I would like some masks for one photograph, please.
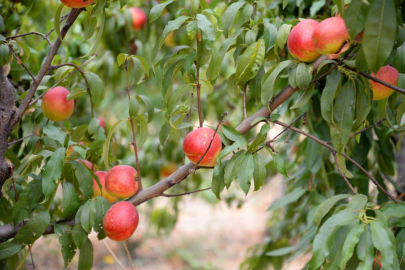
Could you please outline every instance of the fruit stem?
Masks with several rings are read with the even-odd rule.
[[[135,156],[136,162],[137,171],[138,175],[137,174],[136,181],[138,182],[139,188],[141,191],[142,189],[141,174],[139,162],[137,146],[136,139],[136,135],[134,126],[133,117],[131,116],[129,116],[129,120],[130,120],[133,138],[133,140],[131,143],[134,149]],[[127,60],[125,60],[126,80],[126,89],[129,103],[130,103],[131,97],[130,98],[129,83],[129,77],[127,64]]]

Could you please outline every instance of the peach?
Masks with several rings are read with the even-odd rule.
[[[136,229],[138,225],[139,221],[139,215],[137,210],[135,206],[130,203],[126,201],[120,201],[112,206],[107,212],[104,218],[103,223],[104,229],[107,237],[115,241],[123,241],[127,239],[132,236]]]
[[[93,181],[94,197],[101,196],[108,200],[110,203],[114,203],[117,199],[116,197],[112,196],[107,192],[105,190],[105,180],[107,173],[108,172],[102,171],[98,171],[94,174],[97,175],[99,179],[99,181],[102,187],[102,189],[100,189],[99,185],[98,185],[96,180],[94,178]]]
[[[67,97],[69,92],[66,88],[62,87],[55,87],[46,92],[43,98],[42,103],[42,109],[44,116],[50,120],[57,122],[64,121],[70,118],[73,112],[74,106],[74,101],[72,100],[67,101]]]
[[[346,27],[344,20],[340,17],[332,17],[324,20],[318,24],[315,28],[312,36],[312,40],[316,50],[321,54],[325,55],[330,54],[334,54],[339,52],[345,42],[351,38]]]
[[[160,174],[163,178],[165,178],[169,176],[177,170],[177,165],[175,163],[171,162],[167,164],[166,164],[161,167]]]
[[[398,71],[394,68],[390,66],[383,66],[378,70],[377,74],[372,73],[371,75],[376,78],[395,86],[397,85],[399,75]],[[370,80],[369,80],[373,94],[373,99],[375,100],[379,100],[384,99],[388,97],[392,94],[393,94],[394,90],[377,82]]]
[[[71,8],[82,8],[92,4],[95,1],[93,0],[61,0],[62,3],[67,6]]]
[[[185,138],[183,144],[183,150],[188,158],[192,163],[196,164],[206,151],[210,143],[215,131],[210,128],[205,127],[201,127],[189,133]],[[211,146],[207,153],[199,164],[199,165],[209,167],[214,167],[216,163],[218,156],[222,149],[222,143],[220,138],[218,134],[215,134],[215,136]]]
[[[104,131],[106,129],[106,125],[105,121],[103,117],[99,117],[97,118],[100,122],[100,126],[103,127]]]
[[[143,10],[138,8],[132,7],[130,10],[132,17],[132,25],[135,30],[138,30],[142,29],[147,21],[147,16]]]
[[[310,19],[305,19],[298,23],[291,31],[288,37],[287,43],[288,49],[291,55],[298,60],[304,62],[311,62],[317,59],[320,55],[316,50],[314,46],[312,41],[312,37],[315,27],[319,24],[317,21]]]
[[[138,173],[133,167],[126,165],[119,165],[112,168],[108,173],[105,180],[105,190],[111,195],[120,198],[128,198],[136,194],[139,190],[139,186],[135,179]]]
[[[80,159],[76,160],[76,161],[81,163],[87,167],[91,170],[93,170],[93,165],[90,161],[82,159]]]

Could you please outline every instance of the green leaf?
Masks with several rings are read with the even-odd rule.
[[[333,144],[337,152],[340,153],[344,150],[344,147],[347,143],[351,134],[353,123],[354,114],[352,107],[354,100],[354,90],[352,82],[348,80],[342,87],[336,99],[333,109],[333,121],[335,125],[332,125],[330,130]]]
[[[190,88],[191,87],[187,84],[185,84],[180,86],[175,90],[168,96],[167,109],[167,113],[169,116],[173,112],[175,107],[179,101],[180,101],[183,96]]]
[[[263,78],[262,83],[262,85],[261,90],[262,88],[261,98],[262,104],[267,107],[268,107],[270,101],[273,96],[274,89],[274,85],[277,78],[282,71],[289,66],[291,62],[290,60],[286,60],[286,61],[281,62],[267,72]]]
[[[187,25],[187,27],[186,28],[189,39],[194,39],[197,34],[198,30],[198,28],[197,21],[190,21]]]
[[[80,250],[86,241],[88,237],[88,233],[84,230],[81,223],[76,221],[76,222],[73,227],[72,232],[72,236],[75,244]]]
[[[226,164],[225,168],[224,179],[227,188],[228,190],[232,182],[236,177],[241,164],[244,158],[246,151],[244,150],[241,151],[239,151],[234,155],[232,157]]]
[[[100,125],[100,120],[97,118],[93,118],[90,122],[88,128],[88,133],[91,135],[95,134],[97,132],[98,128]]]
[[[250,80],[256,76],[260,68],[264,64],[265,48],[265,44],[263,39],[261,39],[256,42],[250,45],[245,51],[241,57],[238,63],[236,70],[235,76],[237,85],[243,86]]]
[[[285,195],[280,199],[271,204],[269,208],[265,211],[273,211],[283,207],[294,202],[295,202],[304,195],[307,190],[300,187],[298,187],[291,192]]]
[[[337,202],[339,201],[347,198],[351,196],[347,194],[339,194],[341,195],[337,195],[330,198],[321,203],[317,208],[314,218],[314,224],[315,226],[319,226],[322,220]]]
[[[271,48],[273,48],[276,42],[277,38],[277,29],[274,25],[269,23],[265,21],[263,21],[263,27],[264,25],[263,34],[263,38],[265,42],[266,49],[266,53],[270,51]]]
[[[114,132],[116,128],[121,122],[126,121],[128,120],[126,119],[122,119],[115,123],[110,129],[106,139],[103,145],[103,151],[102,156],[106,169],[110,168],[109,167],[109,148],[110,142],[112,138]]]
[[[297,86],[301,89],[306,89],[309,85],[312,79],[312,73],[310,72],[310,68],[304,63],[299,63],[296,69],[295,76],[296,77],[295,79]]]
[[[218,76],[221,69],[222,59],[220,54],[217,48],[213,47],[212,52],[211,60],[206,73],[206,78],[207,76],[208,81],[214,81],[217,77]]]
[[[340,72],[336,71],[333,71],[327,78],[325,87],[323,91],[322,90],[321,103],[321,110],[323,118],[329,123],[333,122],[332,121],[333,102],[335,98],[337,92],[340,87],[341,83],[341,76]]]
[[[229,30],[230,30],[234,23],[235,19],[238,12],[246,3],[245,1],[237,1],[239,2],[232,3],[226,10],[223,14],[221,20],[222,18],[222,29],[225,37],[228,37]]]
[[[62,201],[62,209],[63,217],[65,218],[73,217],[80,206],[78,195],[76,190],[73,184],[69,182],[63,182],[62,185],[63,200]]]
[[[144,58],[140,56],[136,55],[130,57],[134,60],[137,59],[141,63],[144,73],[149,76],[149,73],[150,67],[147,60]]]
[[[346,26],[351,37],[353,39],[363,30],[366,20],[367,13],[368,9],[366,4],[361,0],[352,0],[345,11],[345,15],[344,18]]]
[[[129,116],[132,117],[136,117],[138,115],[139,109],[139,103],[137,99],[131,99],[129,102]]]
[[[138,95],[137,97],[141,98],[141,99],[146,107],[147,111],[148,117],[147,123],[149,123],[153,120],[154,116],[154,108],[151,102],[148,97],[147,97],[143,95]]]
[[[42,189],[45,196],[45,200],[43,201],[48,201],[49,199],[56,190],[56,182],[61,175],[62,171],[62,167],[65,154],[65,148],[61,147],[56,150],[52,155],[50,159],[45,166],[45,169],[42,174],[43,179],[42,182]]]
[[[83,194],[83,199],[86,200],[90,199],[93,195],[94,191],[93,190],[93,183],[92,176],[87,167],[81,163],[76,161],[71,161],[71,165],[72,165],[75,171],[75,175],[78,181],[79,187],[80,192]]]
[[[15,225],[24,220],[28,215],[32,213],[33,209],[37,206],[43,194],[42,191],[42,179],[34,179],[25,187],[23,191],[19,196],[19,200],[15,205],[13,210],[13,221],[14,225]]]
[[[4,32],[5,28],[4,21],[3,17],[0,15],[0,33],[3,32]]]
[[[95,5],[91,11],[91,17],[95,17],[99,15],[104,9],[106,4],[106,0],[98,0]]]
[[[398,259],[395,248],[395,242],[393,234],[390,228],[386,227],[386,225],[378,220],[370,223],[373,244],[381,253],[381,262],[384,269],[399,269],[399,264]]]
[[[110,204],[105,198],[97,196],[95,202],[95,210],[96,208],[94,227],[94,231],[99,232],[101,232],[103,229],[103,220],[105,215],[107,211],[110,207]]]
[[[266,253],[265,255],[268,256],[272,256],[276,257],[286,255],[292,252],[297,248],[293,247],[284,247],[286,248],[282,248],[274,250],[271,251]]]
[[[220,198],[220,194],[224,188],[225,187],[224,176],[224,171],[227,161],[226,161],[222,164],[219,162],[215,165],[212,180],[212,191],[216,196],[219,200]]]
[[[396,13],[395,0],[381,0],[379,1],[372,1],[370,7],[366,20],[364,33],[362,42],[362,46],[368,66],[373,72],[376,72],[383,66],[390,55],[395,43],[396,31],[397,24],[396,21],[396,16],[392,15]]]
[[[50,221],[50,217],[49,213],[45,211],[42,211],[34,215],[33,218],[32,218],[19,230],[14,238],[14,241],[18,243],[29,244],[31,244],[35,242],[45,231]]]
[[[93,246],[90,240],[88,238],[85,243],[80,250],[79,261],[78,266],[78,270],[91,270],[93,266]]]
[[[369,83],[363,81],[362,79],[358,78],[356,81],[357,88],[356,95],[356,104],[355,121],[353,125],[354,130],[360,128],[368,115],[372,107],[372,99],[371,90],[369,84]]]
[[[63,147],[65,139],[66,138],[66,134],[60,130],[60,129],[55,126],[51,125],[46,125],[43,129],[44,134],[45,134],[50,138],[54,140],[59,142]]]
[[[292,26],[291,24],[284,24],[282,25],[281,25],[277,33],[277,36],[276,43],[279,48],[283,48],[286,42],[287,42],[288,36],[291,30]]]
[[[93,226],[95,222],[96,209],[96,205],[95,201],[88,200],[83,206],[83,207],[80,220],[82,224],[83,229],[88,233],[90,233]]]
[[[97,23],[97,19],[98,18],[89,16],[89,14],[85,14],[87,15],[84,21],[84,31],[83,38],[82,42],[83,42],[89,39],[93,36],[96,29]]]
[[[358,224],[352,228],[348,234],[343,245],[342,250],[340,257],[339,265],[341,269],[345,269],[346,264],[352,256],[356,245],[359,241],[361,234],[364,233],[365,229],[365,225],[363,224]]]
[[[259,133],[251,144],[249,148],[248,147],[248,151],[252,152],[257,150],[258,147],[265,141],[267,137],[267,133],[268,133],[270,129],[270,125],[267,123],[263,125],[262,126]]]
[[[65,268],[69,265],[73,258],[76,253],[76,246],[74,240],[73,242],[72,234],[69,232],[65,232],[67,231],[63,232],[59,238],[59,242],[61,246],[62,256],[64,260],[64,268]]]
[[[365,208],[368,201],[368,197],[366,195],[360,194],[356,194],[351,200],[348,205],[346,209],[347,210],[356,213],[360,210],[362,210]]]
[[[264,185],[264,182],[266,178],[267,173],[265,163],[263,157],[257,153],[253,155],[254,171],[253,175],[254,181],[254,187],[255,185],[254,191],[256,191],[260,189],[260,187]]]
[[[233,33],[231,37],[228,38],[224,41],[222,43],[220,47],[219,52],[221,56],[221,59],[225,58],[224,57],[231,45],[236,39],[243,31],[244,30],[243,28],[239,28]]]
[[[224,125],[222,125],[222,131],[225,136],[226,137],[232,141],[239,142],[237,141],[245,143],[247,142],[244,136],[238,131],[232,127]]]
[[[97,49],[99,44],[100,44],[101,40],[102,37],[105,29],[105,24],[106,14],[105,9],[102,10],[102,15],[99,30],[97,34],[95,42],[94,41],[93,46],[89,53],[85,56],[90,56],[94,54],[95,53]]]
[[[239,185],[246,195],[248,194],[251,184],[251,180],[253,176],[254,168],[253,157],[252,153],[246,153],[244,156],[243,160],[239,169],[238,176],[238,181]]]
[[[280,156],[274,153],[272,149],[270,149],[267,145],[263,146],[269,151],[273,158],[274,162],[275,163],[277,172],[278,172],[284,176],[287,177],[289,177],[287,173],[287,172],[284,161]]]
[[[374,248],[372,240],[371,233],[369,225],[367,225],[366,224],[365,231],[361,236],[358,244],[356,254],[357,252],[357,257],[362,261],[357,268],[357,270],[368,270],[372,269],[373,264],[374,260]]]
[[[63,40],[60,29],[60,25],[61,13],[65,5],[62,3],[61,3],[57,10],[55,14],[54,21],[54,26],[55,32],[60,40],[62,41]]]
[[[341,211],[330,218],[323,224],[315,238],[313,244],[313,254],[311,260],[309,261],[308,268],[311,269],[316,269],[320,267],[323,263],[330,252],[331,248],[327,241],[331,238],[338,227],[347,225],[356,221],[358,216],[348,211]]]
[[[4,243],[0,243],[0,260],[2,260],[16,254],[22,250],[23,246],[22,244],[14,242],[2,242]]]
[[[119,67],[123,64],[124,64],[127,59],[127,56],[129,55],[122,53],[120,53],[117,57],[117,63]]]
[[[88,81],[90,88],[91,91],[94,108],[97,108],[98,106],[104,98],[105,93],[104,86],[103,82],[97,74],[90,72],[85,74]]]
[[[163,37],[167,37],[169,33],[180,28],[189,18],[188,16],[181,16],[173,20],[168,22],[165,28],[163,33]]]
[[[152,22],[159,18],[162,14],[163,10],[164,12],[165,7],[174,2],[173,0],[171,0],[155,5],[154,5],[150,11],[149,16],[149,22]]]
[[[71,100],[75,99],[84,95],[88,92],[87,91],[83,89],[79,88],[74,88],[74,89],[70,91],[67,97],[68,102],[70,100]]]
[[[211,21],[208,20],[206,16],[201,14],[197,14],[197,26],[200,31],[201,31],[202,35],[202,39],[207,50],[211,50],[213,48],[213,44],[215,41],[216,37],[216,33]]]
[[[224,158],[230,154],[232,152],[237,150],[238,149],[246,146],[246,142],[237,141],[231,145],[227,146],[221,150],[221,151],[217,159],[218,159],[219,162]]]
[[[299,108],[307,104],[311,98],[314,90],[315,88],[315,84],[311,84],[309,87],[302,91],[301,92],[295,103],[290,109],[294,109]]]
[[[1,67],[6,65],[10,62],[12,54],[11,53],[8,46],[5,44],[1,44],[0,47],[0,65]]]

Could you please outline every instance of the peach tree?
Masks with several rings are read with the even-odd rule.
[[[93,265],[93,244],[87,236],[93,231],[101,242],[106,237],[119,241],[127,240],[136,230],[138,221],[143,219],[158,233],[170,232],[176,222],[182,195],[200,196],[213,205],[221,200],[242,206],[246,195],[272,183],[272,176],[282,175],[286,189],[282,197],[269,206],[268,239],[248,249],[242,269],[281,269],[285,262],[304,253],[312,253],[306,269],[404,269],[405,207],[402,202],[405,189],[404,158],[405,68],[405,3],[401,0],[337,0],[333,1],[285,0],[281,1],[255,0],[169,0],[165,1],[91,0],[18,1],[10,0],[0,4],[0,263],[2,269],[20,269],[35,250],[35,241],[41,237],[58,237],[65,268],[78,252],[78,269],[91,269]],[[167,197],[165,208],[154,203],[156,197]],[[138,213],[136,207],[145,203],[150,207]]]

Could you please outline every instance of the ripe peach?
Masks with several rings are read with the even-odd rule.
[[[346,27],[344,20],[340,17],[332,17],[324,20],[318,24],[315,28],[312,36],[312,40],[316,50],[321,54],[325,55],[330,54],[334,54],[339,52],[345,42],[351,38]]]
[[[107,212],[104,218],[103,223],[104,229],[107,237],[115,241],[123,241],[129,238],[133,234],[136,229],[138,225],[139,219],[139,215],[137,210],[135,206],[130,203],[126,201],[120,201],[112,206]]]
[[[288,37],[287,44],[290,54],[295,58],[300,61],[305,62],[311,62],[317,59],[320,55],[315,49],[314,45],[312,41],[312,37],[315,27],[319,24],[317,21],[310,19],[305,19],[296,25],[291,31]]]
[[[175,163],[171,162],[167,164],[166,164],[161,167],[160,174],[163,178],[165,178],[169,176],[177,170],[177,165]]]
[[[133,27],[135,30],[139,30],[142,29],[147,21],[147,16],[143,10],[138,8],[132,7],[130,10],[132,17],[132,23]]]
[[[74,101],[72,100],[67,101],[67,97],[69,92],[66,88],[62,87],[55,87],[46,92],[43,98],[42,103],[42,109],[44,116],[50,120],[57,122],[62,121],[69,119],[73,112],[74,106]]]
[[[106,129],[106,125],[105,121],[103,117],[99,117],[97,118],[100,122],[100,126],[103,127],[104,131]]]
[[[80,159],[76,160],[76,161],[81,163],[87,167],[91,170],[93,170],[93,165],[90,161],[82,159]]]
[[[95,1],[93,0],[61,0],[62,3],[67,6],[71,8],[82,8],[92,4]]]
[[[194,130],[187,135],[184,140],[183,145],[183,150],[188,158],[192,163],[196,164],[206,151],[215,132],[212,128],[203,127]],[[211,146],[207,153],[199,164],[200,166],[214,167],[216,163],[216,159],[221,151],[222,147],[222,143],[220,138],[218,134],[215,134],[215,136]]]
[[[108,173],[105,180],[105,188],[108,193],[113,196],[120,198],[127,198],[132,196],[136,194],[139,190],[139,186],[135,179],[137,175],[137,171],[133,167],[126,165],[119,165],[112,168]]]
[[[94,178],[93,181],[94,197],[99,196],[101,196],[108,200],[110,203],[114,203],[117,199],[116,197],[110,195],[105,189],[105,180],[107,173],[108,172],[102,171],[98,171],[94,174],[98,176],[100,183],[102,187],[102,189],[101,191],[98,184],[96,180]],[[102,194],[101,193],[102,190]]]
[[[372,73],[371,75],[383,81],[396,86],[397,84],[398,79],[399,75],[398,71],[394,68],[390,66],[383,66],[378,70],[377,74]],[[379,100],[384,99],[390,96],[394,91],[394,90],[379,83],[371,80],[369,80],[373,94],[373,99],[375,100]]]

